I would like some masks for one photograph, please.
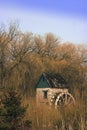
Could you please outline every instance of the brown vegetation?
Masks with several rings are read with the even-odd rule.
[[[29,103],[29,109],[26,118],[30,118],[32,121],[33,125],[32,130],[52,130],[56,129],[61,130],[85,130],[85,121],[86,115],[85,117],[86,111],[86,96],[87,78],[85,78],[87,74],[87,63],[86,65],[87,57],[87,48],[80,45],[76,45],[71,43],[66,43],[62,44],[59,38],[50,33],[43,37],[39,35],[39,36],[35,35],[31,33],[24,33],[19,30],[17,24],[10,24],[8,28],[6,28],[3,26],[0,27],[0,91],[7,89],[8,85],[13,86],[21,92],[26,101],[24,99],[24,104]],[[35,100],[31,99],[35,97],[35,91],[34,87],[39,77],[43,72],[47,72],[48,71],[53,72],[60,73],[68,83],[69,91],[71,91],[75,97],[76,101],[76,105],[74,107],[64,108],[56,110],[53,108],[48,107],[50,106],[43,106],[37,107],[35,103]],[[53,128],[56,127],[58,128]]]

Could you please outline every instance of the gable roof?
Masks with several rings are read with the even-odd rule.
[[[66,88],[66,85],[65,87],[66,83],[66,82],[60,74],[56,73],[57,74],[53,73],[43,73],[40,78],[36,86],[36,88],[47,88],[45,87],[54,88]],[[43,79],[45,80],[42,80]]]
[[[56,73],[57,74],[53,73],[43,73],[43,75],[46,79],[48,83],[51,88],[65,88],[66,82],[62,76],[60,74]]]

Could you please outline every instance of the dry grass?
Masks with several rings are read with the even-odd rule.
[[[65,126],[66,128],[67,126],[67,130],[84,130],[85,124],[85,115],[83,102],[80,101],[76,102],[77,103],[73,106],[70,106],[65,108],[61,108],[55,109],[54,107],[47,105],[45,105],[41,104],[37,106],[36,101],[35,103],[35,98],[29,98],[28,100],[24,99],[23,103],[24,105],[29,104],[29,105],[26,115],[26,119],[30,119],[32,122],[32,128],[30,129],[35,130],[66,130]]]

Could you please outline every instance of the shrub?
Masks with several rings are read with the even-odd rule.
[[[19,129],[24,126],[24,122],[23,124],[24,121],[23,121],[27,107],[27,106],[25,107],[21,105],[21,95],[18,93],[19,92],[11,88],[10,88],[5,92],[4,92],[2,100],[2,107],[0,109],[0,115],[1,119],[0,122],[1,120],[0,125],[0,129],[3,130],[15,130]]]

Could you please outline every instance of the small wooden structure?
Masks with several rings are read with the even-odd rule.
[[[75,102],[74,98],[73,97],[68,91],[67,85],[66,82],[60,74],[48,73],[43,73],[40,78],[36,86],[36,99],[38,104],[43,104],[41,103],[45,104],[49,104],[52,105],[52,104],[56,106],[62,106],[70,104]]]

